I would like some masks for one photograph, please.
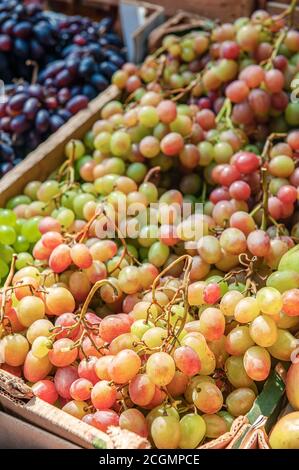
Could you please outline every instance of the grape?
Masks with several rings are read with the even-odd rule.
[[[49,352],[49,358],[52,364],[58,367],[65,367],[71,365],[76,359],[78,354],[78,350],[74,347],[74,343],[71,339],[63,338],[58,340],[53,343],[53,348]]]
[[[263,347],[267,347],[271,346],[276,342],[277,338],[277,328],[274,320],[270,317],[266,315],[260,315],[255,318],[251,324],[249,329],[251,337],[256,344]]]
[[[272,287],[264,287],[258,291],[256,299],[258,303],[260,310],[264,313],[268,315],[273,315],[278,314],[281,310],[283,306],[283,302],[282,297],[279,291]]]
[[[209,382],[205,381],[198,384],[194,389],[192,393],[192,398],[195,405],[198,409],[204,413],[211,414],[218,412],[222,408],[223,402],[223,397],[221,392],[217,386]]]
[[[49,350],[52,348],[52,343],[50,339],[46,337],[42,336],[38,336],[40,337],[35,338],[33,342],[32,343],[31,351],[34,356],[38,358],[42,358],[48,355]]]
[[[175,373],[175,365],[174,361],[171,356],[166,353],[162,352],[153,353],[149,358],[147,362],[146,368],[146,372],[150,379],[155,385],[160,386],[164,386],[169,384],[173,378]]]
[[[180,433],[179,448],[184,449],[196,448],[200,443],[203,439],[206,433],[206,425],[202,417],[194,413],[189,413],[182,418],[179,423],[180,429]]]
[[[115,388],[112,384],[111,386],[107,380],[103,380],[95,384],[91,392],[91,400],[94,407],[99,410],[104,410],[112,407],[116,400],[117,393]]]
[[[101,431],[106,432],[109,426],[118,426],[119,424],[119,418],[116,412],[115,412],[111,410],[99,410],[101,411],[96,411],[96,412],[93,416],[92,422],[91,424]]]
[[[110,363],[108,367],[108,372],[112,380],[116,383],[124,383],[128,382],[137,374],[139,370],[141,365],[141,361],[138,355],[133,351],[128,349],[124,349],[117,354]]]
[[[249,388],[238,388],[229,394],[226,399],[226,403],[228,412],[233,416],[238,417],[236,416],[246,415],[250,410],[256,397],[254,391]]]
[[[121,429],[126,429],[139,435],[146,438],[148,434],[147,424],[145,419],[142,413],[137,409],[131,408],[133,409],[128,409],[122,412],[119,418],[119,425]]]
[[[175,350],[174,354],[174,358],[176,365],[180,371],[187,375],[187,376],[191,376],[195,375],[200,371],[201,365],[200,361],[197,354],[193,349],[188,346],[181,346]]]
[[[235,307],[234,316],[236,320],[240,323],[248,323],[255,319],[259,314],[260,312],[260,307],[258,302],[256,298],[252,297],[247,297],[240,300]]]
[[[202,313],[200,317],[199,323],[199,327],[200,331],[204,336],[207,340],[211,341],[219,339],[224,333],[225,325],[225,319],[220,309],[214,308],[206,308]]]
[[[70,388],[70,393],[73,400],[80,400],[84,401],[89,399],[91,395],[91,391],[93,386],[92,382],[84,378],[79,378],[73,382]]]
[[[266,349],[262,347],[258,346],[253,346],[247,350],[244,356],[243,361],[245,370],[249,377],[256,381],[260,381],[264,380],[268,377],[270,370],[271,362],[270,355]]]
[[[93,384],[97,383],[99,378],[98,377],[96,373],[96,369],[97,357],[91,356],[89,356],[86,360],[86,358],[81,361],[78,366],[78,375],[80,378],[84,378],[91,382]]]
[[[158,449],[174,449],[179,446],[180,438],[180,425],[177,419],[172,416],[159,416],[153,420],[150,430],[152,438],[155,444]]]
[[[248,348],[255,345],[255,340],[254,335],[251,334],[254,329],[254,322],[261,317],[259,315],[251,324],[249,330],[248,326],[238,326],[232,329],[227,336],[225,343],[225,348],[228,353],[233,356],[240,356],[244,355]]]
[[[19,304],[17,308],[17,313],[19,321],[25,326],[29,327],[32,323],[39,319],[43,318],[45,314],[45,306],[42,300],[37,297],[26,296],[21,299]]]
[[[277,328],[277,338],[275,342],[271,346],[267,348],[270,353],[274,358],[285,361],[289,361],[292,353],[296,347],[296,339],[289,331],[282,329]]]
[[[33,383],[32,390],[33,394],[42,400],[52,405],[58,400],[58,394],[55,387],[54,383],[50,380],[46,379],[38,381],[34,385]]]
[[[243,363],[243,356],[230,356],[225,363],[225,369],[226,375],[229,381],[233,386],[237,388],[244,387],[251,387],[253,383],[252,379],[248,376]]]
[[[137,374],[131,381],[129,385],[129,390],[130,400],[137,405],[141,406],[145,406],[150,404],[154,396],[155,392],[155,385],[147,374]]]

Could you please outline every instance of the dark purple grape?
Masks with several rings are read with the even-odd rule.
[[[0,173],[3,175],[7,173],[13,168],[13,164],[10,162],[4,162],[0,164]]]
[[[98,91],[102,91],[107,87],[109,82],[108,81],[104,76],[98,73],[94,74],[93,74],[90,79],[91,83]]]
[[[87,107],[88,105],[88,99],[86,96],[82,95],[78,95],[70,99],[66,105],[66,109],[72,113],[72,114],[76,114],[79,111]]]
[[[55,80],[55,85],[59,87],[64,87],[71,84],[72,80],[72,76],[68,70],[67,69],[63,69],[65,70],[62,70],[56,75]]]
[[[12,41],[9,35],[5,34],[0,34],[0,50],[5,52],[10,51],[11,51],[12,47]]]
[[[9,161],[13,160],[14,156],[14,151],[11,145],[7,144],[3,142],[0,142],[0,155],[1,159],[6,160],[4,161]]]
[[[30,22],[28,21],[20,21],[15,25],[13,29],[13,33],[16,37],[24,39],[28,38],[31,34],[32,30],[32,26]]]
[[[57,112],[58,115],[66,122],[72,115],[72,113],[66,109],[59,109]]]
[[[45,133],[48,129],[50,124],[49,120],[50,116],[48,111],[44,109],[42,109],[38,111],[36,115],[35,122],[36,129],[41,133]]]
[[[0,129],[7,132],[11,132],[11,126],[10,128],[11,118],[8,116],[6,116],[0,119]]]
[[[13,49],[16,56],[22,58],[27,59],[29,55],[29,46],[28,42],[23,39],[19,38],[16,38],[14,42],[14,49]]]
[[[90,57],[86,57],[82,59],[82,60],[79,67],[79,75],[85,78],[87,78],[92,74],[94,73],[95,69],[95,64],[94,60]]]
[[[69,89],[67,88],[61,88],[63,89],[59,90],[57,95],[58,101],[60,104],[64,104],[65,103],[71,98],[71,94]]]
[[[13,113],[22,111],[23,107],[25,103],[28,98],[28,94],[23,92],[20,92],[11,97],[8,102],[8,105],[10,109]]]
[[[50,128],[52,132],[54,132],[61,127],[64,123],[64,121],[60,115],[56,114],[50,117]]]
[[[24,132],[28,129],[30,125],[26,118],[27,117],[23,114],[19,114],[19,115],[12,118],[11,120],[10,127],[12,132],[18,134],[20,134]]]
[[[15,20],[9,19],[3,23],[1,27],[2,33],[11,35],[13,31],[13,29],[16,23]]]
[[[37,99],[42,100],[44,97],[44,92],[42,86],[39,84],[30,84],[28,88],[28,92],[32,97],[36,97]]]
[[[118,70],[118,66],[114,64],[111,62],[103,61],[98,67],[99,72],[106,76],[109,79],[111,79],[112,75]]]
[[[28,120],[33,120],[40,106],[40,102],[39,101],[36,97],[32,96],[26,101],[23,108],[23,112]]]
[[[82,88],[82,94],[86,96],[90,100],[94,99],[97,95],[98,94],[97,90],[93,86],[89,84],[85,84]]]
[[[39,42],[34,39],[33,38],[30,42],[30,54],[32,58],[32,59],[37,60],[42,58],[45,53],[45,51],[43,47],[41,46]]]

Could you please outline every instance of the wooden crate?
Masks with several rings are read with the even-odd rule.
[[[267,2],[266,5],[266,10],[273,15],[278,15],[284,12],[289,4],[290,4],[290,0],[282,0],[284,1],[276,2]],[[298,5],[295,9],[294,16],[294,25],[298,27],[299,25],[299,7]]]
[[[234,21],[236,18],[244,16],[249,16],[254,10],[256,6],[256,0],[198,0],[184,0],[183,2],[180,0],[150,0],[151,3],[160,5],[165,8],[166,14],[170,16],[176,13],[178,9],[183,9],[192,13],[196,13],[213,19],[219,19],[225,22]],[[116,7],[118,4],[118,0],[49,0],[50,7],[59,7],[61,11],[72,10],[72,14],[78,14],[83,12],[85,15],[93,17],[99,9],[105,11],[108,7]]]
[[[25,159],[8,173],[0,179],[0,207],[4,205],[7,200],[17,194],[21,193],[24,187],[28,182],[36,179],[43,180],[63,162],[64,158],[64,148],[67,142],[71,139],[82,138],[100,116],[101,110],[105,104],[117,97],[119,92],[115,86],[111,86],[88,104],[88,107],[78,113],[74,116],[35,150],[28,155]]]

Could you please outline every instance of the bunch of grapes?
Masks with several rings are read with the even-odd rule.
[[[34,149],[52,133],[60,127],[74,114],[88,105],[88,98],[84,95],[72,95],[69,89],[64,88],[58,93],[50,87],[42,86],[39,84],[29,84],[25,82],[7,87],[7,94],[4,101],[0,105],[0,128],[10,137],[10,141],[6,144],[11,147],[9,151],[2,146],[0,150],[1,160],[7,161],[11,164],[10,168],[19,161],[15,157],[15,151],[19,157],[24,158],[30,151]]]
[[[55,48],[59,40],[56,27],[44,13],[38,5],[34,4],[24,5],[20,2],[15,0],[7,0],[1,1],[0,8],[0,65],[1,77],[5,82],[9,83],[15,78],[21,77],[27,80],[31,79],[32,69],[30,65],[30,61],[36,61],[42,67],[55,58],[56,53]]]
[[[34,181],[27,184],[23,194],[11,198],[0,212],[0,275],[1,279],[0,342],[1,368],[28,381],[35,395],[83,421],[105,432],[113,425],[147,438],[157,448],[194,448],[229,431],[234,419],[250,410],[265,381],[279,361],[289,363],[296,352],[299,321],[298,194],[297,154],[299,147],[298,130],[286,119],[287,131],[261,136],[269,128],[270,112],[262,121],[257,111],[252,122],[258,133],[249,132],[247,125],[236,123],[234,116],[236,105],[228,91],[231,85],[245,87],[248,76],[255,79],[262,70],[263,78],[249,93],[262,91],[273,97],[276,91],[267,87],[269,60],[264,42],[272,46],[270,72],[280,68],[274,62],[280,54],[293,59],[292,50],[276,50],[287,47],[290,31],[280,34],[285,18],[272,20],[266,13],[258,12],[250,19],[218,27],[210,34],[194,33],[183,38],[172,36],[164,41],[165,55],[150,56],[139,69],[134,64],[124,64],[112,79],[124,92],[124,99],[111,101],[103,107],[100,118],[82,140],[72,140],[65,146],[65,163],[44,182]],[[294,409],[298,410],[298,369],[291,366],[287,381],[287,397]],[[217,87],[210,89],[210,85],[219,66],[222,72]],[[280,118],[290,105],[288,87],[276,93],[285,93],[288,101]],[[189,68],[198,62],[199,72]],[[239,70],[241,58],[247,63]],[[250,66],[259,68],[249,73]],[[212,58],[211,68],[206,64]]]
[[[59,59],[50,63],[44,68],[41,71],[38,78],[39,83],[52,87],[58,91],[67,87],[73,95],[80,94],[84,95],[89,99],[93,99],[99,92],[104,90],[108,85],[112,75],[125,63],[125,57],[122,51],[122,43],[119,37],[113,32],[111,19],[106,18],[97,23],[83,17],[67,17],[64,19],[58,19],[58,25],[60,38],[59,49]]]
[[[0,7],[0,67],[1,77],[6,84],[6,96],[0,106],[0,131],[10,135],[11,143],[6,140],[5,145],[10,146],[10,150],[0,147],[0,158],[3,168],[0,174],[4,174],[36,147],[68,120],[71,116],[87,106],[89,100],[94,98],[109,85],[110,77],[124,62],[121,39],[113,32],[112,20],[108,18],[96,23],[84,17],[64,17],[42,11],[37,4],[22,5],[14,0],[2,1]],[[10,84],[16,79],[20,79],[18,84]],[[31,81],[31,85],[23,80]]]

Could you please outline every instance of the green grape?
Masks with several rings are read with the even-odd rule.
[[[227,424],[223,417],[219,416],[220,411],[218,414],[204,414],[202,417],[206,425],[206,437],[210,438],[211,439],[215,439],[227,432]]]
[[[16,268],[19,270],[29,265],[33,264],[33,258],[31,254],[26,252],[20,252],[22,253],[18,253],[18,256],[16,262]]]
[[[39,201],[46,202],[46,203],[51,201],[54,197],[58,196],[58,195],[60,191],[59,183],[57,181],[53,180],[49,180],[42,183],[37,192],[37,196],[39,200]]]
[[[96,200],[95,199],[95,198],[92,194],[86,193],[82,194],[80,194],[75,197],[73,203],[74,211],[77,217],[81,219],[84,219],[83,212],[84,207],[87,202]]]
[[[17,219],[16,215],[12,210],[6,209],[0,209],[0,224],[6,225],[14,227],[16,223],[16,219]]]
[[[279,291],[272,287],[264,287],[257,292],[256,299],[259,306],[261,312],[269,315],[273,315],[277,314],[281,311],[283,304],[282,297]]]
[[[217,413],[221,418],[223,418],[226,423],[227,429],[227,431],[230,431],[232,424],[235,418],[226,411],[224,411],[222,410]]]
[[[15,242],[13,246],[14,249],[16,253],[24,252],[28,251],[30,244],[26,238],[22,235],[18,235]]]
[[[154,326],[151,322],[146,323],[146,321],[141,319],[139,320],[134,321],[134,322],[131,326],[131,333],[141,339],[146,332],[151,328]]]
[[[6,205],[7,209],[11,210],[20,205],[23,204],[27,205],[31,203],[31,198],[25,195],[19,195],[12,198],[8,201]]]
[[[86,151],[83,142],[77,139],[73,139],[68,142],[68,143],[65,148],[65,153],[66,157],[70,159],[74,158],[76,160],[80,158],[84,155]]]
[[[155,418],[151,426],[151,435],[156,447],[159,449],[175,449],[179,446],[180,438],[180,425],[177,419],[172,416],[160,416]]]
[[[94,137],[95,137],[92,131],[88,131],[84,136],[84,145],[90,150],[94,150]]]
[[[226,142],[218,142],[214,147],[214,158],[215,160],[218,164],[229,163],[230,159],[231,158],[233,154],[233,150],[230,144]]]
[[[40,336],[36,338],[35,338],[32,344],[31,351],[34,356],[38,358],[42,358],[48,355],[49,350],[51,350],[53,345],[52,341],[49,338],[45,336]]]
[[[39,240],[41,236],[41,234],[38,228],[39,223],[41,219],[41,217],[37,216],[35,216],[24,223],[22,227],[21,234],[23,236],[27,239],[28,242],[33,243]]]
[[[200,415],[193,413],[189,413],[182,418],[179,423],[180,429],[180,433],[179,448],[184,449],[193,449],[198,446],[205,436],[206,432],[206,425],[204,419]]]
[[[289,331],[282,329],[277,329],[277,338],[275,342],[271,346],[267,348],[270,354],[275,358],[282,361],[290,361],[290,357],[292,352],[296,349],[297,343],[296,339]]]
[[[118,178],[119,178],[119,175],[112,174],[108,174],[96,179],[94,183],[95,190],[101,195],[105,196],[111,193],[113,190]],[[78,195],[77,197],[74,199],[77,199]],[[75,210],[75,205],[74,208]],[[82,209],[83,211],[83,206]]]
[[[228,395],[226,399],[227,410],[232,416],[237,417],[241,415],[246,415],[251,408],[256,397],[254,392],[252,389],[243,387],[245,388],[239,388],[235,390]]]
[[[164,416],[169,416],[173,417],[178,423],[180,418],[178,412],[174,407],[167,405],[161,405],[154,408],[148,413],[146,417],[146,421],[148,425],[148,428],[151,429],[151,426],[153,422],[157,417]]]
[[[188,116],[184,115],[178,115],[175,120],[170,123],[170,129],[172,132],[176,132],[184,137],[185,137],[191,133],[192,127],[192,121]]]
[[[111,137],[110,144],[110,149],[111,153],[115,156],[122,157],[128,154],[129,151],[131,147],[131,139],[129,134],[124,131],[119,130],[119,131],[114,132]]]
[[[9,245],[13,245],[16,239],[16,233],[13,227],[8,226],[4,225],[0,225],[0,243],[6,244]]]
[[[153,203],[157,202],[158,198],[158,190],[156,186],[153,183],[149,182],[144,182],[146,183],[142,183],[139,188],[139,192],[145,195],[147,199],[147,200],[150,204]]]
[[[285,270],[279,271],[274,272],[267,278],[266,285],[269,287],[275,288],[277,290],[281,293],[283,293],[288,290],[295,288],[299,288],[299,273],[295,271],[289,270]]]
[[[95,148],[101,152],[105,154],[106,153],[107,155],[110,151],[111,134],[109,132],[105,131],[102,131],[104,132],[100,132],[95,138],[94,143]]]
[[[126,174],[129,178],[133,179],[136,183],[141,183],[143,180],[147,172],[147,168],[145,164],[138,162],[134,162],[129,165],[127,169]]]
[[[7,264],[0,258],[0,278],[2,279],[6,277],[9,271],[9,268]]]
[[[73,223],[75,219],[75,215],[73,211],[71,209],[65,208],[62,207],[58,214],[57,214],[56,218],[60,223],[63,229],[68,229]]]
[[[8,245],[2,245],[1,243],[0,248],[0,257],[5,263],[10,264],[14,251],[12,247]]]
[[[158,241],[157,241],[150,246],[148,253],[148,258],[149,262],[153,264],[157,267],[161,267],[166,262],[170,252],[168,246]]]
[[[74,199],[78,194],[78,192],[74,190],[68,190],[62,195],[61,200],[61,206],[63,206],[69,209],[73,209],[73,203]]]
[[[21,233],[22,227],[24,223],[26,220],[27,219],[19,218],[16,220],[16,224],[14,228],[16,232],[17,235],[20,235]]]
[[[32,200],[36,200],[37,198],[37,192],[42,183],[41,181],[34,180],[27,183],[27,184],[24,189],[24,194]]]
[[[198,145],[198,149],[200,153],[199,165],[202,166],[206,167],[214,160],[215,156],[214,146],[209,142],[205,141],[203,142],[202,142]]]
[[[89,182],[86,182],[81,185],[81,189],[84,193],[91,194],[95,196],[97,195],[97,191],[95,189],[94,184]]]
[[[299,124],[299,103],[294,103],[289,103],[285,111],[285,118],[287,122],[290,126],[298,126]]]
[[[251,387],[253,383],[252,379],[248,376],[245,370],[243,363],[243,356],[231,356],[226,360],[225,365],[225,372],[227,377],[229,381],[233,386],[237,388],[244,387]]]

